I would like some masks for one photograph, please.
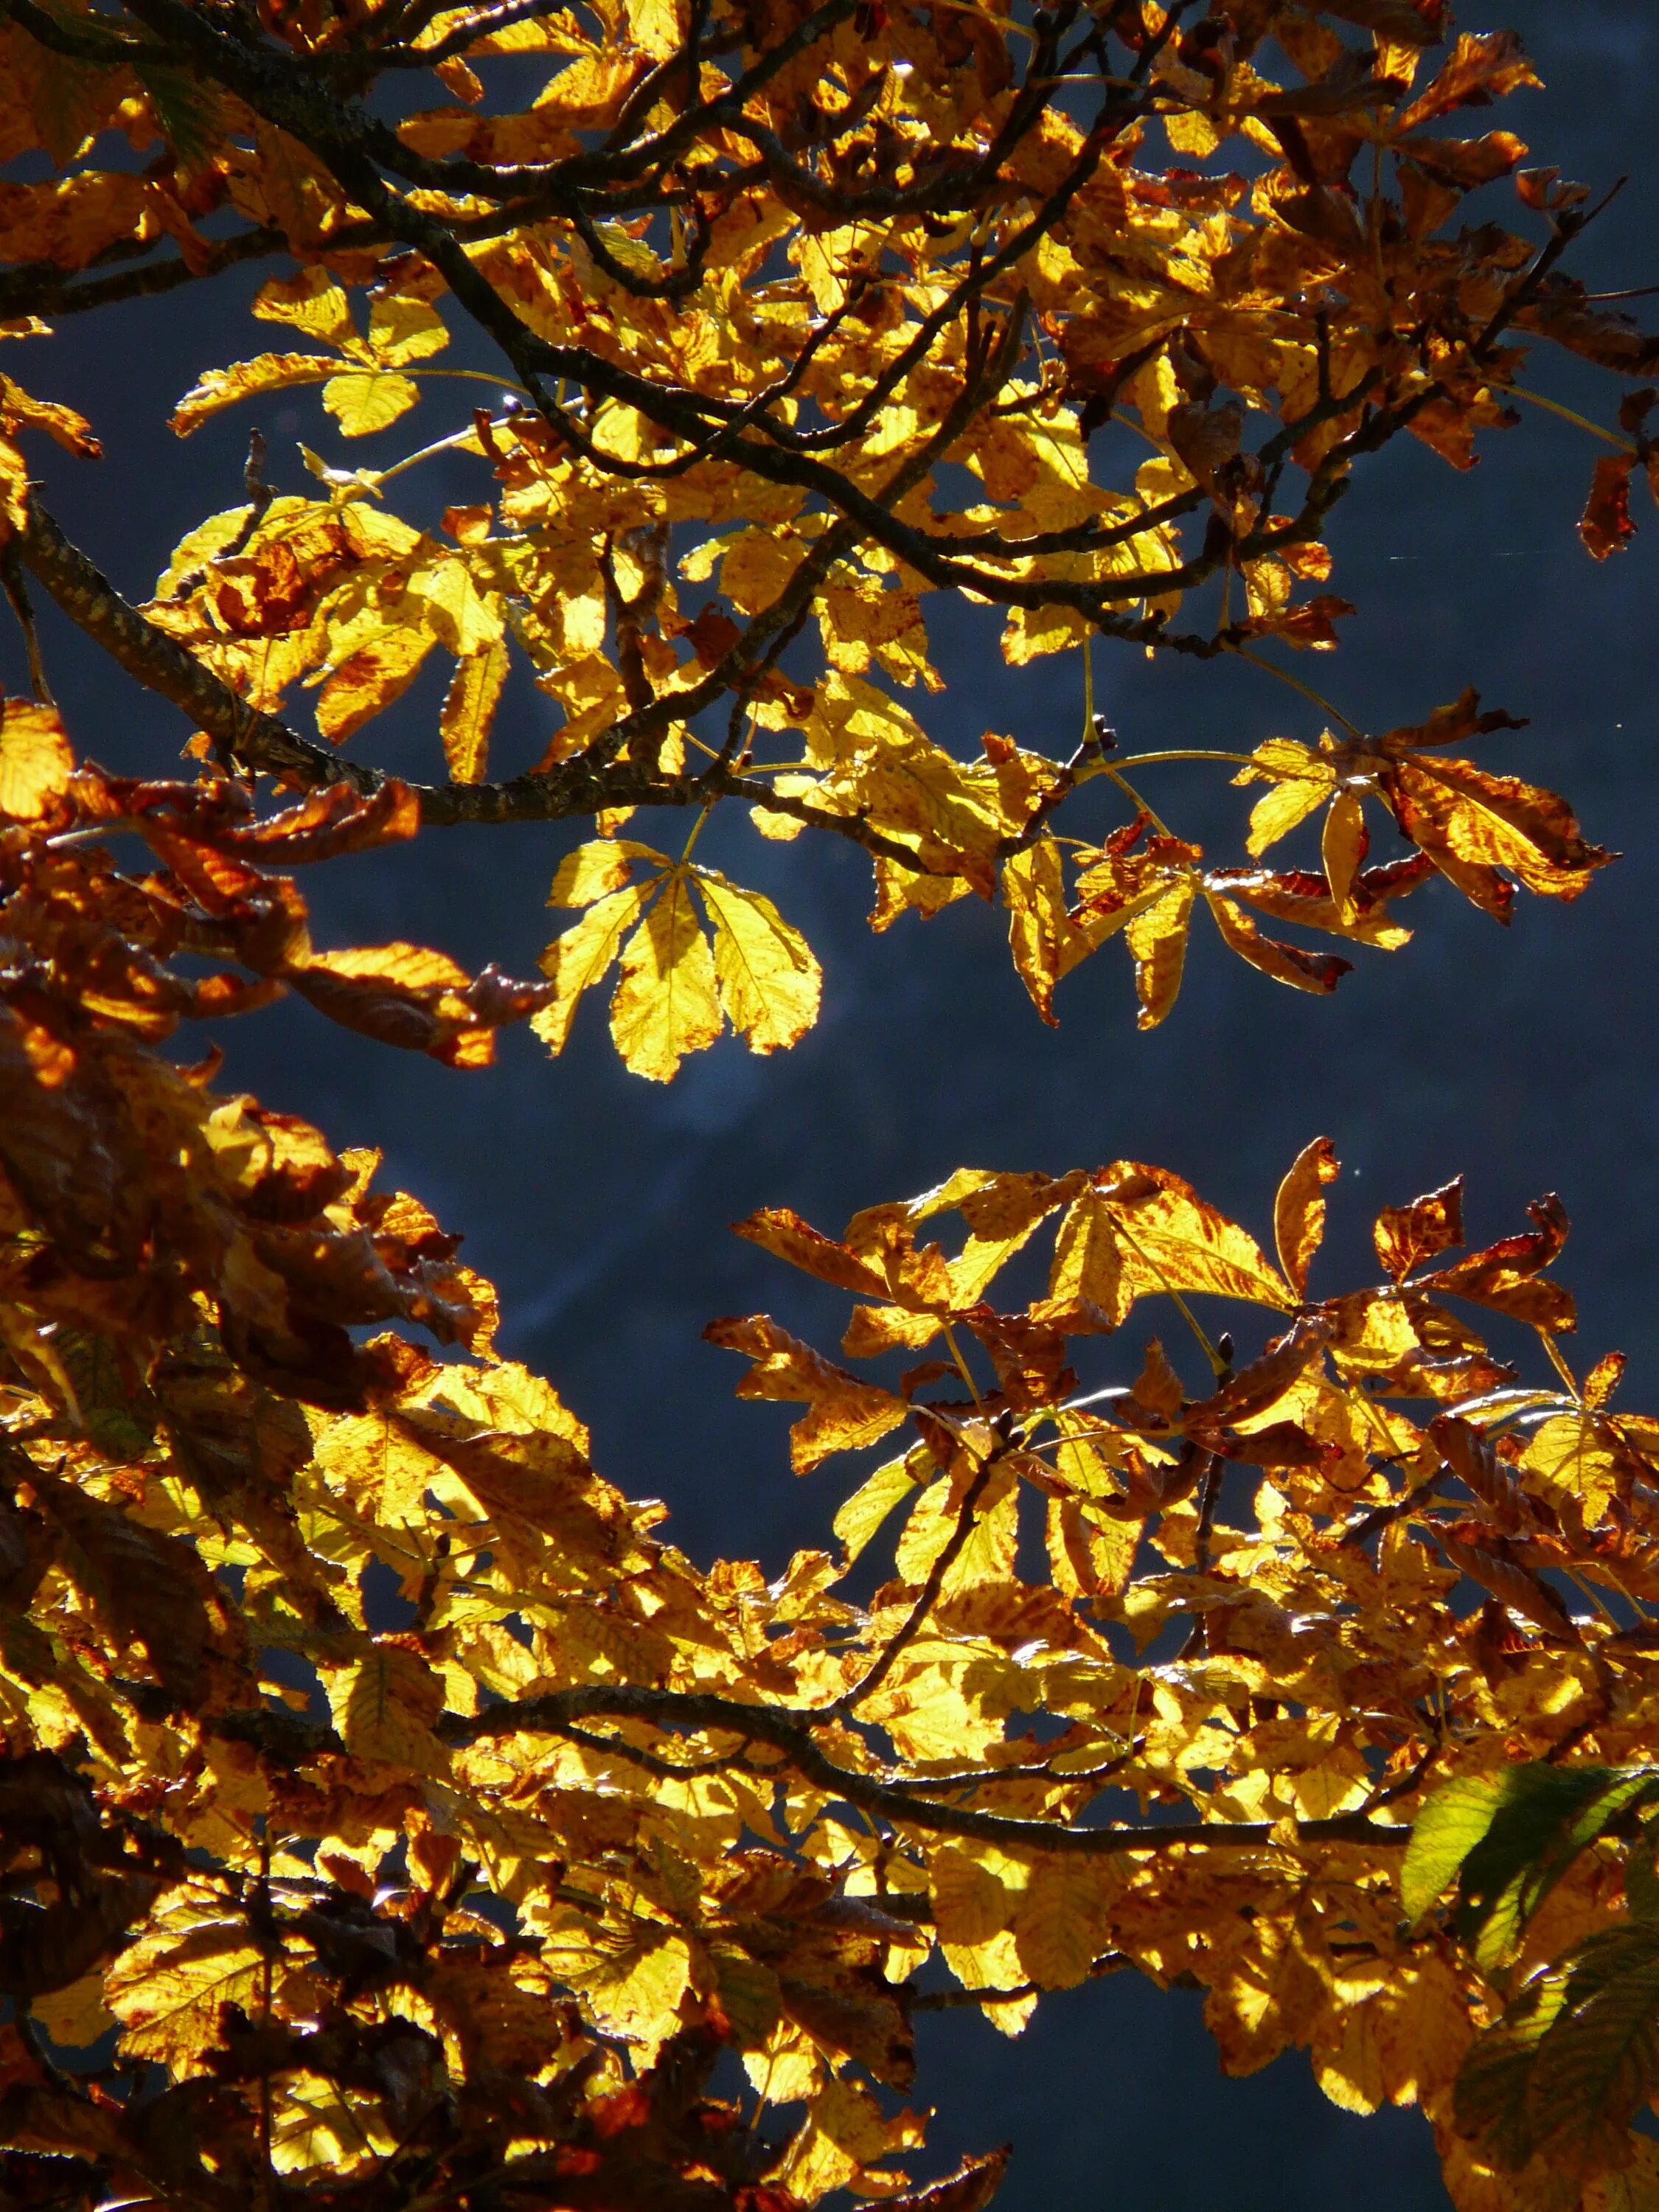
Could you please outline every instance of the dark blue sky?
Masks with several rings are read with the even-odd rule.
[[[734,1363],[699,1340],[706,1318],[763,1307],[809,1330],[840,1316],[725,1226],[760,1204],[787,1203],[830,1229],[861,1205],[924,1189],[959,1164],[1054,1170],[1128,1154],[1170,1165],[1261,1231],[1282,1169],[1310,1135],[1329,1133],[1349,1173],[1335,1189],[1328,1282],[1364,1271],[1370,1214],[1466,1169],[1474,1239],[1516,1226],[1527,1199],[1559,1188],[1576,1224],[1562,1273],[1580,1291],[1583,1363],[1613,1344],[1632,1354],[1631,1402],[1659,1403],[1659,1002],[1654,988],[1659,782],[1651,768],[1659,514],[1639,491],[1635,549],[1596,568],[1573,532],[1596,448],[1577,431],[1537,413],[1461,477],[1408,440],[1370,468],[1334,521],[1338,586],[1360,604],[1340,653],[1297,663],[1364,725],[1409,722],[1470,682],[1532,723],[1480,756],[1566,791],[1590,836],[1627,855],[1570,909],[1526,899],[1507,933],[1437,885],[1410,902],[1413,945],[1364,959],[1332,1001],[1292,994],[1198,941],[1180,1006],[1160,1031],[1137,1035],[1126,960],[1109,951],[1061,988],[1058,1032],[1042,1028],[1009,968],[1000,917],[975,902],[871,937],[866,862],[823,841],[766,846],[741,821],[712,825],[699,852],[771,892],[811,939],[827,970],[823,1020],[795,1053],[762,1061],[727,1042],[661,1091],[622,1072],[595,1007],[558,1064],[517,1034],[489,1073],[460,1076],[351,1037],[296,1003],[225,1032],[226,1082],[318,1119],[335,1142],[384,1145],[386,1179],[420,1192],[504,1292],[504,1348],[545,1370],[594,1428],[600,1467],[626,1489],[671,1500],[677,1538],[696,1556],[736,1551],[780,1565],[792,1545],[823,1540],[838,1494],[833,1470],[802,1484],[787,1474],[778,1409],[733,1405]],[[957,2020],[926,2028],[922,2083],[946,2147],[1018,2146],[999,2212],[1066,2203],[1109,2212],[1322,2212],[1339,2192],[1355,2212],[1444,2204],[1425,2130],[1413,2114],[1361,2123],[1325,2104],[1297,2057],[1245,2083],[1222,2080],[1192,1997],[1123,1978],[1052,2001],[1018,2043]],[[131,593],[143,595],[181,530],[237,498],[247,420],[224,420],[176,447],[161,425],[196,372],[270,343],[240,312],[246,283],[73,320],[17,364],[29,388],[82,404],[106,441],[108,461],[52,471],[60,519]],[[1496,0],[1462,27],[1521,27],[1547,82],[1495,118],[1572,177],[1628,185],[1583,244],[1574,265],[1606,286],[1659,281],[1659,12],[1650,0]],[[415,939],[527,973],[550,930],[541,902],[570,829],[444,831],[311,882],[324,942]],[[1239,667],[1179,667],[1100,651],[1105,706],[1129,748],[1315,736],[1319,717],[1288,691]],[[959,618],[934,629],[951,690],[924,710],[936,735],[961,750],[988,726],[1057,754],[1073,743],[1080,709],[1074,656],[1006,671],[989,634]],[[178,720],[53,627],[50,662],[81,750],[165,773],[182,733]],[[1155,770],[1159,811],[1222,856],[1239,851],[1243,811],[1211,769]],[[1609,389],[1540,349],[1530,380],[1609,418]],[[433,504],[480,493],[460,465],[427,480]],[[270,410],[276,481],[299,489],[298,463]],[[322,419],[307,398],[299,434],[322,444]],[[428,402],[422,434],[451,427]]]

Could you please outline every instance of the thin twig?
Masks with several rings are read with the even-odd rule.
[[[28,668],[32,696],[37,704],[52,708],[56,704],[46,673],[33,609],[22,574],[15,539],[8,544],[0,557],[0,578],[22,635]]]

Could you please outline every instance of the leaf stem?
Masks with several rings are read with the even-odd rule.
[[[683,867],[689,860],[694,848],[712,811],[712,802],[700,810],[693,823],[680,856],[679,865]]]
[[[453,434],[417,450],[380,472],[376,479],[376,489],[427,459],[465,445],[477,437],[477,427],[470,425],[465,429]],[[507,417],[490,422],[492,429],[504,428]]]
[[[1331,702],[1304,681],[1279,665],[1263,658],[1242,645],[1230,647],[1237,656],[1297,690],[1333,719],[1357,739],[1363,739],[1365,733]]]
[[[942,1333],[952,1359],[977,1409],[983,1413],[983,1401],[957,1343],[949,1322],[942,1323]]]
[[[1144,814],[1160,836],[1170,836],[1173,835],[1163,820],[1115,767],[1108,761],[1102,763],[1102,772],[1117,785],[1139,812]]]
[[[1565,404],[1544,395],[1516,385],[1505,385],[1497,388],[1553,414],[1624,453],[1635,456],[1639,455],[1639,448],[1633,443]]]
[[[1160,750],[1126,757],[1120,764],[1123,768],[1181,761],[1212,761],[1250,765],[1255,758],[1252,755],[1212,749],[1187,748]]]
[[[1583,1406],[1582,1392],[1564,1358],[1555,1343],[1550,1332],[1534,1324],[1536,1333],[1550,1362],[1565,1385],[1576,1405]]]

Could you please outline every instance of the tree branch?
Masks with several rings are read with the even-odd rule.
[[[802,1779],[811,1786],[902,1826],[960,1835],[1004,1847],[1092,1856],[1182,1848],[1260,1849],[1273,1846],[1281,1823],[1192,1821],[1085,1827],[991,1814],[953,1805],[922,1803],[878,1778],[841,1766],[822,1750],[811,1732],[824,1717],[707,1693],[595,1683],[493,1706],[473,1715],[445,1714],[434,1725],[441,1740],[457,1746],[520,1732],[563,1735],[585,1718],[606,1717],[641,1719],[660,1728],[732,1734],[782,1751]],[[1399,1850],[1409,1840],[1409,1826],[1381,1823],[1352,1814],[1296,1823],[1293,1841]]]

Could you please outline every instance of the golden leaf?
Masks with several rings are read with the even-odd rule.
[[[807,1401],[811,1409],[791,1431],[791,1462],[797,1474],[806,1473],[836,1451],[859,1449],[879,1440],[908,1416],[906,1402],[876,1385],[861,1382],[827,1360],[763,1316],[712,1322],[703,1331],[706,1340],[748,1354],[757,1363],[737,1388],[739,1397]]]
[[[482,781],[485,772],[489,736],[509,664],[506,644],[497,642],[459,662],[444,702],[440,722],[446,761],[452,777],[459,783]]]
[[[687,877],[676,869],[662,878],[654,899],[622,952],[621,975],[611,1007],[611,1031],[625,1063],[634,1073],[659,1082],[672,1079],[685,1054],[705,1048],[720,1035],[721,1024],[715,968],[709,945],[693,913]]]
[[[1124,933],[1135,963],[1135,987],[1142,1006],[1137,1025],[1144,1030],[1158,1025],[1170,1012],[1180,990],[1195,888],[1191,880],[1183,878],[1128,918]]]
[[[333,375],[324,386],[323,404],[337,420],[343,434],[349,438],[368,434],[388,427],[415,404],[420,394],[414,380],[394,371],[347,369]]]
[[[56,708],[8,698],[0,712],[0,817],[19,822],[37,822],[48,815],[67,787],[74,768],[74,757]]]
[[[1298,1297],[1305,1297],[1310,1265],[1323,1238],[1326,1212],[1323,1188],[1335,1179],[1340,1169],[1329,1138],[1313,1139],[1297,1156],[1279,1186],[1274,1202],[1275,1245],[1281,1269]]]
[[[602,980],[617,957],[623,938],[645,909],[655,893],[654,884],[627,885],[604,896],[593,893],[594,902],[581,919],[544,950],[538,965],[555,988],[555,996],[549,1005],[532,1017],[531,1027],[556,1055],[563,1048],[582,993]]]
[[[1322,755],[1291,738],[1272,738],[1255,748],[1251,766],[1240,771],[1234,782],[1267,780],[1271,788],[1256,801],[1251,812],[1246,844],[1251,857],[1259,857],[1332,796],[1336,786],[1335,769]]]
[[[850,1565],[866,1547],[889,1514],[916,1488],[919,1478],[912,1473],[908,1457],[889,1462],[874,1472],[837,1510],[831,1525],[843,1544],[847,1563]]]
[[[1085,1978],[1095,1957],[1109,1948],[1109,1908],[1121,1884],[1116,1870],[1105,1861],[1074,1855],[1052,1855],[1037,1859],[1011,1920],[1020,1960],[1030,1979],[1044,1989],[1070,1989]]]
[[[177,404],[169,425],[180,436],[187,435],[212,416],[244,399],[306,384],[325,383],[339,373],[340,362],[329,356],[264,355],[223,370],[208,370]]]
[[[353,1755],[427,1773],[444,1771],[447,1761],[430,1727],[443,1705],[443,1688],[420,1656],[393,1644],[380,1644],[331,1692],[342,1735]]]
[[[385,630],[353,653],[332,671],[319,693],[316,710],[317,726],[325,737],[337,744],[343,742],[399,698],[413,682],[434,641],[423,627],[407,625]]]
[[[710,870],[698,868],[693,878],[714,930],[714,963],[721,1008],[734,1030],[746,1038],[752,1051],[763,1054],[793,1044],[817,1019],[821,984],[820,967],[802,935],[781,918],[773,903],[759,893],[741,890]]]
[[[114,1962],[106,1981],[106,2001],[122,2025],[121,2050],[131,2057],[164,2064],[181,2079],[207,2072],[206,2056],[219,2042],[221,2013],[228,2003],[252,2012],[257,2009],[266,1964],[241,1919],[191,1915],[180,1923],[154,1926]]]

